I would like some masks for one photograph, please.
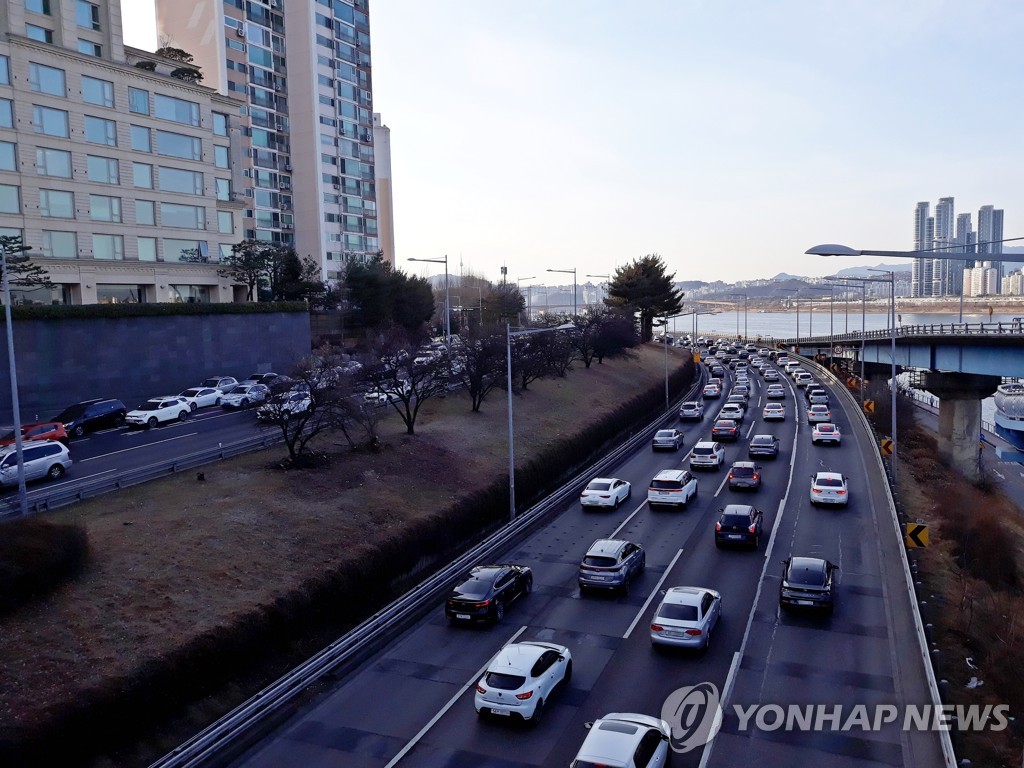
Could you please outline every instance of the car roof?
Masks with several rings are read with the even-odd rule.
[[[732,465],[733,467],[750,468],[756,468],[756,463],[752,461],[743,460],[739,461],[734,461]]]
[[[755,435],[751,438],[751,442],[756,441],[773,441],[776,439],[774,435],[768,434],[759,434]]]
[[[837,479],[842,480],[844,476],[840,473],[832,472],[817,472],[815,480],[824,479]]]
[[[748,514],[755,509],[753,506],[748,504],[728,504],[721,510],[723,514]]]
[[[700,441],[695,444],[695,448],[699,447],[702,448],[712,448],[717,447],[718,443],[714,441]]]
[[[591,483],[596,482],[604,482],[609,483],[613,482],[617,478],[605,477],[595,477],[590,481]]]
[[[825,569],[826,561],[820,558],[804,557],[792,557],[789,564],[790,572],[799,571],[819,572]]]
[[[587,555],[615,554],[624,546],[629,542],[624,540],[608,539],[597,539],[587,551]]]
[[[698,587],[681,586],[670,588],[666,590],[665,596],[662,602],[666,603],[686,605],[699,605],[703,596],[708,590]]]
[[[517,674],[526,677],[530,677],[530,671],[536,661],[542,654],[552,649],[528,643],[512,643],[501,648],[489,664],[487,670],[491,672],[499,672]]]

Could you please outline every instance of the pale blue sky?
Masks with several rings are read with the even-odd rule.
[[[397,256],[408,272],[407,257],[448,257],[454,273],[461,258],[466,268],[496,281],[504,263],[511,279],[531,275],[556,283],[545,268],[577,268],[580,282],[653,251],[661,254],[677,279],[728,280],[769,277],[781,271],[815,276],[878,259],[827,259],[802,255],[809,246],[832,241],[867,249],[911,249],[915,203],[954,195],[958,214],[991,203],[1006,210],[1004,237],[1024,235],[1021,182],[1020,65],[1014,53],[1024,32],[1024,4],[1011,0],[792,1],[736,0],[519,0],[514,4],[465,0],[370,0],[375,107],[391,130]],[[128,43],[151,48],[153,40],[151,0],[123,0]]]

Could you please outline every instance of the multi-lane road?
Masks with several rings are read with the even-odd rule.
[[[811,446],[804,395],[785,378],[787,419],[781,423],[763,423],[764,381],[751,372],[753,391],[739,442],[727,445],[725,466],[717,472],[699,473],[699,495],[686,511],[654,511],[645,503],[647,484],[659,469],[686,466],[685,456],[698,439],[707,439],[721,400],[709,402],[703,423],[682,425],[687,441],[679,453],[653,453],[648,445],[626,456],[608,473],[632,483],[632,499],[613,512],[584,511],[571,500],[546,523],[500,559],[533,568],[534,592],[511,607],[500,625],[477,628],[449,627],[439,603],[429,616],[398,635],[372,659],[321,692],[235,762],[239,766],[345,766],[351,768],[462,766],[514,768],[569,765],[586,734],[584,724],[613,711],[660,715],[664,701],[679,688],[709,682],[725,694],[723,727],[713,746],[673,755],[675,766],[812,765],[817,766],[939,766],[945,764],[936,732],[905,732],[894,724],[874,730],[790,730],[741,726],[734,704],[921,705],[932,703],[917,640],[899,545],[871,440],[857,414],[847,415],[845,393],[832,391],[833,418],[844,434],[842,446]],[[572,682],[548,701],[544,721],[533,726],[477,718],[473,706],[473,688],[491,657],[506,642],[529,639],[552,641],[569,647],[575,660]],[[657,653],[650,644],[648,625],[663,590],[678,585],[708,586],[723,594],[723,614],[706,653]],[[792,555],[824,557],[840,566],[837,607],[830,616],[791,615],[777,608],[782,559]],[[576,581],[580,559],[595,538],[626,538],[645,547],[647,567],[627,595],[581,595]],[[765,534],[758,552],[718,550],[712,535],[720,509],[728,503],[752,503],[764,512]],[[765,482],[757,493],[730,491],[726,485],[729,464],[746,456],[746,439],[757,433],[776,433],[782,445],[779,457],[761,461]],[[809,506],[810,475],[826,468],[849,476],[849,508],[821,509]]]

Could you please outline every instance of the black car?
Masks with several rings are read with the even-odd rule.
[[[120,427],[124,424],[127,411],[125,406],[121,401],[114,399],[104,399],[100,398],[81,402],[68,407],[58,415],[49,420],[53,422],[59,422],[63,424],[67,433],[70,437],[81,437],[87,432],[92,432],[103,429]]]
[[[759,434],[752,437],[748,446],[748,456],[752,457],[757,456],[769,456],[774,458],[778,456],[780,443],[776,436],[768,434]]]
[[[782,608],[800,608],[821,609],[830,612],[834,609],[835,595],[835,584],[834,573],[839,567],[830,562],[819,558],[803,557],[792,557],[783,561],[784,567],[780,589],[779,603]]]
[[[728,505],[720,511],[721,515],[715,526],[715,542],[717,547],[730,544],[749,546],[757,550],[762,531],[763,513],[751,505],[735,505]]]
[[[738,440],[739,434],[739,428],[736,422],[731,419],[721,419],[716,421],[711,432],[712,439],[721,441],[724,440],[734,441]]]
[[[454,588],[445,605],[445,616],[453,622],[460,621],[474,622],[479,621],[501,622],[505,609],[513,600],[532,592],[532,570],[526,566],[504,564],[477,566]]]
[[[742,489],[759,490],[762,481],[761,472],[761,467],[753,462],[745,461],[736,461],[730,469],[728,480],[728,485],[730,490],[744,488]]]

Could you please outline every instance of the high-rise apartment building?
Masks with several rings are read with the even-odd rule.
[[[934,219],[930,215],[930,204],[926,202],[918,202],[914,213],[914,250],[919,251],[931,250],[934,232]],[[912,262],[911,293],[912,297],[930,296],[932,284],[932,269],[934,261],[932,259],[916,258]]]
[[[0,17],[0,216],[0,234],[21,236],[57,288],[13,291],[16,303],[65,303],[181,301],[223,302],[238,298],[234,285],[217,274],[216,261],[240,238],[243,206],[234,194],[241,186],[240,138],[246,122],[240,116],[242,102],[196,83],[194,67],[123,44],[120,0],[8,0]]]
[[[977,249],[979,253],[996,254],[1003,252],[1003,244],[999,241],[1003,240],[1003,219],[1004,211],[1000,209],[995,209],[993,205],[984,205],[979,210],[978,215],[977,234],[978,244]],[[996,290],[992,293],[998,293],[1001,286],[1002,270],[1002,262],[993,260],[992,265],[996,272]]]
[[[395,262],[394,221],[391,164],[391,147],[390,130],[382,121],[380,113],[373,113],[374,148],[379,240],[380,250],[384,260],[394,266]]]
[[[155,0],[159,38],[192,54],[212,85],[245,101],[242,111],[251,122],[250,174],[243,192],[246,201],[244,237],[293,245],[300,256],[312,255],[320,264],[324,279],[336,279],[347,261],[364,260],[380,250],[375,183],[370,43],[367,0]]]
[[[953,245],[955,238],[954,218],[955,214],[953,197],[939,198],[935,208],[933,239],[930,248],[937,252],[950,250]],[[955,293],[953,285],[956,280],[954,275],[963,274],[959,264],[941,259],[934,259],[932,267],[932,282],[930,296],[943,296]]]

